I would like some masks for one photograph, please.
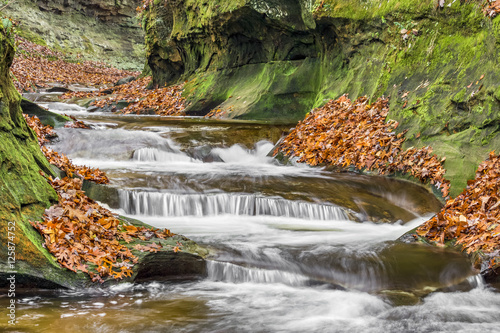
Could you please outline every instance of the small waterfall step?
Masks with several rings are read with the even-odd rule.
[[[207,267],[208,279],[214,281],[221,281],[231,283],[259,283],[263,284],[280,283],[292,286],[303,286],[308,284],[309,278],[297,273],[289,272],[281,270],[270,270],[259,268],[249,267],[245,267],[226,262],[211,261],[207,261]]]
[[[120,206],[128,214],[137,215],[178,217],[185,216],[210,216],[227,214],[236,215],[263,216],[275,216],[315,220],[349,220],[348,215],[345,209],[331,204],[322,204],[299,201],[288,200],[281,197],[269,197],[253,194],[231,193],[203,194],[186,194],[119,190]]]

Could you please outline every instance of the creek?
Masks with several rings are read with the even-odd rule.
[[[35,332],[402,332],[496,332],[500,330],[500,295],[498,286],[486,286],[463,254],[443,249],[404,243],[395,241],[404,233],[416,227],[439,210],[440,204],[428,191],[412,183],[388,178],[350,173],[337,173],[301,165],[285,166],[267,156],[276,142],[291,126],[232,121],[225,122],[191,118],[162,118],[154,116],[126,116],[107,113],[92,113],[73,105],[43,102],[51,111],[73,115],[93,126],[93,130],[61,128],[57,130],[60,139],[52,145],[54,150],[67,154],[75,163],[97,167],[106,171],[118,193],[114,198],[101,200],[117,213],[141,220],[156,227],[168,228],[212,249],[214,254],[208,261],[208,277],[202,280],[168,283],[124,284],[108,288],[28,294],[19,298],[17,330]]]

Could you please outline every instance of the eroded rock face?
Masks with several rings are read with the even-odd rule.
[[[106,0],[102,1],[92,0],[17,0],[4,9],[5,14],[19,22],[18,32],[20,36],[42,45],[46,45],[56,50],[64,51],[74,55],[81,54],[87,59],[106,62],[123,69],[142,70],[144,63],[144,33],[136,17],[136,8],[142,0]]]
[[[155,4],[151,10],[145,11],[145,25],[147,33],[147,46],[148,62],[153,71],[154,85],[169,84],[191,78],[196,73],[197,81],[188,85],[187,89],[192,98],[188,113],[196,115],[204,114],[216,107],[232,109],[235,116],[243,116],[254,119],[283,117],[300,118],[314,103],[315,91],[318,87],[320,72],[321,43],[315,31],[316,25],[309,9],[309,0],[271,0],[221,1],[209,2],[182,0]],[[227,100],[232,93],[235,99]]]
[[[214,109],[221,109],[228,118],[292,121],[303,119],[307,112],[347,93],[352,100],[365,95],[371,97],[390,96],[390,110],[388,118],[399,122],[398,131],[408,130],[405,147],[431,146],[440,157],[446,157],[446,178],[450,180],[452,197],[461,192],[468,179],[473,179],[478,164],[500,145],[500,98],[498,44],[500,30],[474,3],[457,1],[437,10],[433,1],[405,1],[367,2],[362,6],[347,0],[327,0],[323,9],[315,11],[310,0],[221,0],[210,2],[198,0],[172,0],[158,3],[145,12],[146,50],[156,85],[179,83],[186,80],[187,114],[203,115]]]
[[[56,12],[57,14],[74,12],[76,11],[91,17],[95,17],[103,21],[116,23],[121,25],[130,26],[131,22],[131,19],[135,17],[135,13],[136,7],[140,5],[141,0],[61,0],[38,0],[37,4],[41,10]]]

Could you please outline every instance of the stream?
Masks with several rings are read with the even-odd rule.
[[[90,113],[76,105],[48,102],[39,103],[55,112],[73,115],[93,126],[93,130],[61,128],[57,130],[60,139],[51,146],[55,150],[66,154],[76,163],[105,170],[118,194],[114,199],[102,202],[116,212],[183,235],[213,250],[214,254],[208,261],[208,277],[202,280],[171,283],[124,284],[108,288],[28,294],[22,295],[17,309],[18,321],[15,331],[26,332],[364,332],[500,332],[500,294],[498,286],[485,285],[463,254],[443,249],[396,242],[404,233],[416,227],[439,210],[440,204],[426,189],[408,182],[375,176],[332,172],[302,165],[284,166],[268,156],[277,140],[292,126],[233,121],[212,121],[196,118],[162,118],[154,116],[125,116],[106,113]]]

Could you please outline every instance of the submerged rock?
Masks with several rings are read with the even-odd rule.
[[[130,76],[123,78],[119,80],[115,83],[115,86],[117,86],[121,85],[134,81],[136,78],[133,76]]]

